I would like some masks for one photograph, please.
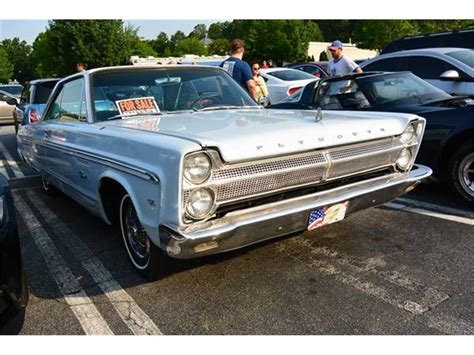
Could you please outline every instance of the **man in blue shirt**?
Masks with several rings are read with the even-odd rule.
[[[249,64],[242,60],[244,52],[244,43],[240,39],[236,39],[231,42],[231,50],[230,57],[219,65],[232,76],[242,87],[248,91],[253,99],[257,102],[257,93],[256,84],[254,80]]]

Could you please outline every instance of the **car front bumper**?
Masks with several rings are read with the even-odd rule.
[[[180,259],[186,259],[233,250],[269,239],[297,232],[306,230],[309,216],[312,210],[348,201],[345,217],[352,213],[388,202],[402,195],[411,190],[424,179],[432,175],[432,170],[426,166],[415,165],[409,173],[396,173],[363,181],[341,186],[336,188],[299,197],[232,212],[218,219],[182,227],[167,225],[160,225],[160,239],[161,247],[169,256]]]

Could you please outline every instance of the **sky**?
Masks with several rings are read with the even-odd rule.
[[[187,35],[191,32],[196,24],[204,23],[209,27],[210,23],[224,21],[226,20],[206,20],[202,19],[200,20],[125,20],[126,23],[139,27],[138,35],[146,39],[155,39],[160,32],[165,32],[170,36],[178,30],[182,31]],[[18,37],[31,45],[40,32],[44,31],[48,24],[48,20],[0,20],[0,41],[4,39]]]

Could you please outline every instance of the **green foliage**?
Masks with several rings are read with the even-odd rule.
[[[155,40],[150,41],[150,44],[154,50],[155,50],[158,55],[163,57],[165,56],[169,56],[171,52],[170,51],[170,41],[166,33],[164,32],[160,32],[160,33],[156,38]]]
[[[138,29],[131,26],[127,26],[124,31],[125,39],[126,43],[126,47],[128,51],[128,55],[137,55],[141,57],[156,56],[157,54],[151,45],[146,41],[141,40],[138,36]]]
[[[387,44],[396,39],[402,38],[402,37],[418,33],[416,26],[408,20],[368,20],[366,21],[360,21],[356,28],[356,36],[355,41],[359,47],[377,50],[383,49]]]
[[[175,52],[177,49],[180,41],[186,39],[186,34],[185,36],[184,32],[178,30],[175,34],[171,36],[170,43],[170,49],[173,55],[175,55]]]
[[[52,58],[55,52],[51,44],[49,37],[49,32],[47,31],[39,34],[36,38],[33,44],[33,50],[31,54],[31,58],[33,65],[34,69],[34,73],[33,77],[40,78],[56,77],[58,75],[56,71],[55,60],[48,60],[48,58]]]
[[[209,54],[212,55],[225,55],[229,53],[230,47],[230,41],[226,39],[222,38],[218,38],[218,39],[213,40],[213,42],[209,44],[208,49]]]
[[[11,63],[9,61],[7,53],[3,47],[4,46],[0,46],[0,83],[7,83],[9,79],[10,79],[13,73],[13,67]]]
[[[223,22],[219,22],[213,23],[209,26],[208,34],[209,38],[213,39],[213,40],[225,38],[226,39],[230,39],[231,35],[231,26],[232,28],[231,22],[227,21]]]
[[[338,39],[344,42],[348,42],[354,38],[356,26],[361,21],[357,20],[317,20],[313,22],[315,22],[319,27],[323,35],[325,41],[330,42]]]
[[[206,46],[202,43],[202,41],[197,38],[193,37],[189,37],[191,38],[186,38],[180,41],[179,42],[176,50],[176,54],[179,56],[187,54],[206,55],[207,55],[207,50]]]
[[[312,21],[302,20],[235,20],[230,31],[235,38],[245,39],[246,49],[245,57],[247,61],[257,61],[270,58],[277,62],[288,61],[306,60],[309,41],[319,41],[323,39],[321,32],[317,24]]]
[[[9,60],[13,67],[13,72],[12,77],[22,83],[26,80],[28,80],[32,77],[33,73],[33,66],[30,55],[32,50],[31,46],[25,41],[20,41],[19,37],[16,37],[12,39],[6,39],[1,42],[2,45],[7,54]]]
[[[193,37],[198,39],[201,40],[205,38],[207,32],[207,28],[205,24],[197,24],[194,28],[192,32],[190,33],[188,37]]]

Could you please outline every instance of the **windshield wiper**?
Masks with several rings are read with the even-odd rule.
[[[207,111],[221,110],[234,109],[263,109],[263,107],[261,106],[256,105],[254,106],[232,106],[228,105],[230,106],[223,106],[207,107],[200,109],[195,109],[195,111],[200,111],[198,112]]]
[[[141,113],[143,114],[130,115],[120,114],[107,118],[108,121],[113,120],[119,119],[136,117],[143,116],[150,116],[159,115],[163,115],[163,113],[161,112],[158,112],[154,113]]]

